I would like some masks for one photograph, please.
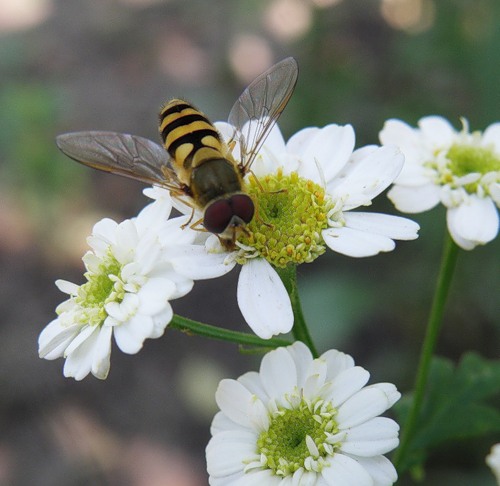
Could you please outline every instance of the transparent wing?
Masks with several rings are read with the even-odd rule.
[[[170,180],[172,176],[172,171],[168,166],[169,157],[166,151],[159,145],[145,138],[121,133],[98,131],[87,131],[85,132],[76,132],[63,134],[56,137],[56,143],[59,149],[65,154],[76,161],[93,168],[135,179],[150,184],[168,186],[174,181]]]
[[[279,62],[257,78],[246,88],[232,108],[227,121],[236,129],[233,138],[240,142],[242,158],[241,164],[244,171],[249,169],[257,153],[287,104],[294,90],[298,75],[298,66],[295,58],[289,57]]]

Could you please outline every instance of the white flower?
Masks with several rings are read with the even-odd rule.
[[[393,188],[389,191],[388,196],[398,209],[407,213],[416,213],[428,210],[434,207],[440,202],[447,208],[447,227],[454,241],[463,249],[470,250],[479,245],[483,245],[494,239],[498,233],[499,225],[499,218],[497,209],[500,205],[500,123],[491,124],[482,134],[479,132],[469,133],[467,122],[463,120],[463,129],[458,133],[444,117],[430,116],[419,119],[418,128],[413,128],[399,120],[388,120],[380,134],[381,144],[398,144],[404,154],[406,163]]]
[[[46,359],[65,358],[64,375],[80,380],[90,373],[101,379],[106,378],[110,368],[111,339],[112,334],[118,346],[124,353],[135,354],[140,350],[145,339],[160,337],[173,315],[169,301],[187,294],[192,289],[193,281],[177,273],[170,262],[169,251],[180,242],[185,244],[194,238],[194,231],[183,231],[179,218],[167,221],[171,206],[164,200],[162,205],[148,205],[135,219],[126,220],[119,224],[110,219],[103,219],[95,225],[88,242],[92,249],[82,257],[86,268],[86,283],[78,285],[62,280],[55,282],[59,289],[69,295],[69,299],[59,305],[56,310],[58,316],[41,333],[39,339],[39,356]]]
[[[202,244],[185,248],[185,255],[174,264],[179,271],[194,279],[213,278],[228,272],[237,264],[242,264],[237,291],[238,304],[245,319],[255,333],[262,338],[291,331],[293,323],[293,314],[289,297],[277,271],[290,265],[312,262],[328,248],[351,257],[365,257],[395,249],[395,239],[409,240],[417,237],[418,225],[405,218],[370,212],[352,211],[360,206],[366,206],[393,182],[401,170],[404,158],[396,147],[368,146],[354,151],[355,136],[352,126],[329,125],[323,128],[310,127],[297,132],[286,144],[277,125],[271,132],[252,166],[252,173],[245,178],[245,189],[255,201],[256,213],[245,231],[238,238],[236,251],[226,251],[213,235]],[[226,123],[216,123],[217,127],[224,137],[228,138],[234,130]],[[240,149],[237,144],[232,154],[238,159]]]
[[[496,478],[498,486],[500,483],[500,443],[494,445],[491,449],[490,454],[486,458],[486,464],[490,467]]]
[[[369,378],[369,372],[354,364],[352,357],[335,350],[328,351],[317,359],[313,359],[311,353],[303,343],[297,342],[288,347],[276,349],[263,357],[259,372],[246,373],[236,380],[222,380],[215,395],[220,411],[214,418],[211,429],[212,437],[206,449],[209,483],[213,486],[290,486],[294,485],[321,486],[336,485],[377,486],[392,485],[398,476],[392,463],[383,455],[397,447],[399,426],[391,419],[379,416],[392,406],[401,396],[393,384],[383,383],[365,386]]]

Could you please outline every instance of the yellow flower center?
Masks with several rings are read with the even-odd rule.
[[[327,227],[327,214],[332,205],[323,188],[309,180],[302,178],[295,172],[285,176],[281,169],[277,172],[258,179],[252,176],[248,180],[246,190],[255,202],[256,213],[253,219],[247,226],[247,231],[238,238],[238,242],[246,248],[250,248],[254,255],[264,258],[275,267],[283,268],[290,264],[310,263],[325,251],[325,246],[320,232]]]

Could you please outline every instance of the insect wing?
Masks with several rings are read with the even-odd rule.
[[[98,131],[88,131],[84,132],[76,132],[63,134],[56,137],[56,143],[59,149],[65,154],[76,161],[96,169],[121,175],[151,184],[167,186],[166,174],[171,172],[168,167],[168,155],[161,146],[145,138],[121,133]]]
[[[257,78],[246,88],[232,108],[227,121],[237,130],[232,137],[240,142],[242,159],[241,163],[245,172],[249,169],[256,155],[287,104],[294,90],[298,75],[298,66],[295,58],[289,57],[279,62]]]

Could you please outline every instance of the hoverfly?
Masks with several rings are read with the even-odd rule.
[[[121,175],[168,189],[172,195],[192,208],[191,219],[196,209],[203,212],[203,219],[193,225],[201,222],[206,230],[217,235],[226,248],[233,249],[238,235],[253,218],[255,210],[253,201],[243,188],[243,178],[249,171],[258,152],[292,95],[298,77],[298,68],[296,60],[290,57],[276,64],[253,81],[243,92],[231,109],[228,120],[235,132],[226,144],[215,127],[201,112],[185,101],[177,99],[170,101],[161,109],[159,129],[164,147],[142,137],[112,132],[94,131],[68,133],[57,136],[56,143],[60,150],[72,159],[93,168]],[[232,151],[239,142],[240,160],[236,161]]]

